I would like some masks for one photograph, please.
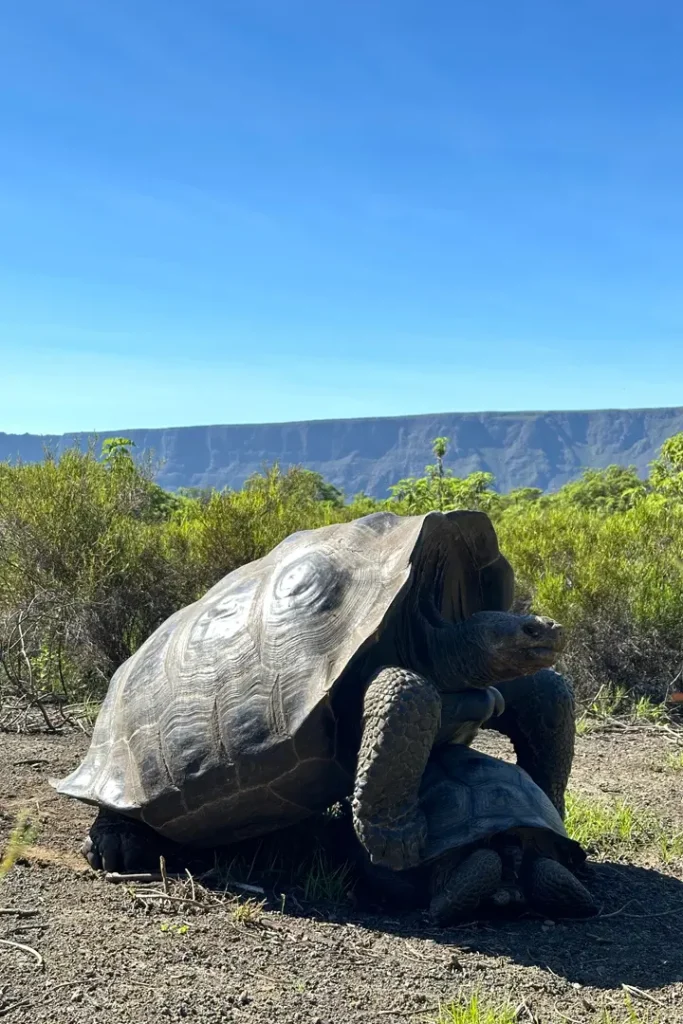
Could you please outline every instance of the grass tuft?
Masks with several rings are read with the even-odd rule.
[[[303,882],[304,900],[311,902],[322,901],[339,904],[346,902],[350,899],[353,882],[353,874],[351,866],[346,862],[336,866],[331,864],[326,854],[320,849],[316,849],[309,863],[302,865],[300,871]]]
[[[471,997],[464,997],[441,1007],[438,1016],[432,1019],[430,1024],[515,1024],[528,1018],[526,1014],[520,1015],[520,1009],[507,1002],[495,1005],[483,1001],[476,991]],[[621,1015],[615,1016],[609,1008],[601,1009],[593,1020],[593,1024],[665,1024],[657,1011],[646,1010],[640,1011],[635,1007],[628,993],[624,993],[625,1018]]]
[[[624,1003],[626,1011],[626,1015],[625,1022],[623,1017],[618,1019],[614,1017],[611,1011],[607,1009],[602,1010],[596,1024],[636,1024],[665,1024],[660,1014],[656,1011],[645,1010],[641,1012],[635,1007],[629,994],[625,992],[624,999]]]
[[[254,926],[260,923],[266,902],[265,900],[261,901],[257,901],[253,899],[243,899],[239,898],[233,905],[231,911],[232,920],[237,924],[247,926]]]
[[[434,1024],[516,1024],[517,1018],[516,1010],[511,1004],[507,1003],[496,1006],[488,1005],[483,1002],[478,993],[474,993],[468,999],[464,998],[441,1007],[438,1017],[434,1020]]]
[[[0,882],[7,876],[24,852],[34,841],[37,835],[37,828],[30,822],[28,810],[23,810],[19,814],[15,825],[10,835],[0,862]]]
[[[567,795],[567,807],[565,823],[569,835],[592,853],[599,855],[623,855],[637,850],[652,849],[657,851],[664,862],[668,863],[683,856],[683,833],[670,834],[664,823],[647,811],[634,808],[624,801],[617,801],[612,803],[591,801],[570,791]]]
[[[664,761],[664,768],[671,771],[676,772],[683,771],[683,750],[675,752],[669,752]]]
[[[603,686],[587,705],[577,721],[576,728],[577,735],[584,735],[616,719],[621,722],[636,725],[664,725],[670,716],[665,702],[655,702],[647,696],[641,696],[635,702],[626,688],[619,686],[615,687]]]

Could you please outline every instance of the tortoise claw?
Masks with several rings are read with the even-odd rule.
[[[503,696],[497,688],[490,686],[488,690],[494,701],[494,708],[491,717],[499,717],[505,710],[505,701]]]
[[[400,824],[364,822],[360,832],[360,837],[373,865],[387,868],[398,872],[419,866],[425,845],[427,836],[427,826],[425,816],[417,810]]]

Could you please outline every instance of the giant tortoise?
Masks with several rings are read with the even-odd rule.
[[[54,788],[100,809],[82,851],[94,868],[133,870],[150,863],[160,837],[193,847],[226,844],[286,827],[350,795],[356,832],[373,862],[398,871],[419,863],[426,836],[426,821],[417,801],[420,782],[433,745],[449,738],[462,721],[464,699],[469,717],[488,722],[511,738],[519,762],[562,812],[574,741],[573,697],[560,675],[541,671],[554,663],[563,645],[562,628],[549,619],[511,614],[514,580],[489,518],[480,511],[451,511],[403,518],[386,512],[289,536],[267,555],[230,573],[195,603],[176,612],[114,673],[84,761]]]

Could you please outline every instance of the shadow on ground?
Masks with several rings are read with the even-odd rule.
[[[380,906],[347,859],[346,823],[342,820],[278,835],[272,839],[244,844],[240,849],[213,852],[211,873],[204,880],[209,887],[224,888],[232,880],[262,886],[270,907],[298,917],[357,925],[379,932],[432,941],[459,950],[503,958],[512,963],[543,968],[574,984],[612,990],[627,985],[648,990],[683,981],[683,944],[680,939],[683,910],[683,882],[658,871],[624,863],[589,863],[583,878],[600,905],[600,915],[586,920],[549,922],[536,917],[479,921],[448,929],[435,929],[421,909],[401,909],[387,900]],[[211,867],[204,858],[194,865],[194,870]]]
[[[573,983],[607,989],[619,988],[624,984],[648,990],[683,980],[683,945],[680,938],[683,909],[683,882],[657,871],[626,864],[602,863],[591,865],[587,874],[587,884],[602,906],[601,915],[585,921],[560,922],[550,925],[528,919],[504,924],[455,929],[431,936],[439,943],[454,943],[463,949],[506,958],[525,966],[535,965],[549,970]]]

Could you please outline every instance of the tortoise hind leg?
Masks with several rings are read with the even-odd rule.
[[[168,852],[170,845],[157,833],[145,824],[112,812],[102,809],[90,828],[89,834],[79,850],[93,869],[109,872],[145,872],[158,869],[160,856]]]
[[[590,893],[568,868],[554,859],[543,857],[536,857],[530,866],[525,886],[530,904],[536,910],[551,917],[588,917],[597,913],[597,907]]]
[[[519,765],[547,795],[564,819],[565,793],[573,761],[575,738],[575,708],[574,697],[570,684],[558,673],[549,669],[539,671],[534,675],[496,684],[505,701],[505,709],[501,715],[489,718],[483,727],[493,729],[507,736],[512,742]]]
[[[386,668],[379,671],[369,683],[364,697],[362,735],[358,757],[352,803],[354,828],[372,863],[398,871],[417,866],[427,837],[426,819],[419,805],[418,794],[423,773],[440,726],[441,700],[438,691],[428,680],[411,671],[399,668]]]

